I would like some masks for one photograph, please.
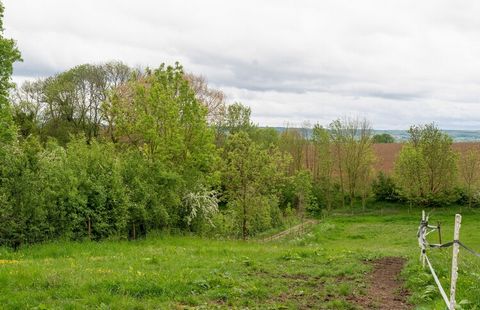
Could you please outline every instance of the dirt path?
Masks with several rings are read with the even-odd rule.
[[[404,258],[392,257],[387,258],[383,258],[372,262],[373,270],[367,277],[367,290],[366,295],[356,297],[351,301],[364,309],[381,309],[396,310],[413,309],[406,301],[408,296],[408,292],[402,288],[402,283],[398,278],[405,262]]]
[[[288,229],[280,232],[271,236],[265,238],[261,241],[267,242],[265,241],[271,241],[279,239],[284,237],[288,235],[296,233],[297,234],[302,233],[309,227],[318,223],[318,221],[313,219],[309,219],[300,224],[299,224]]]

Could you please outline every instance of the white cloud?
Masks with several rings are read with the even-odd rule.
[[[3,0],[6,7],[5,25],[7,34],[17,40],[25,62],[16,66],[15,80],[49,75],[81,63],[122,60],[133,66],[142,65],[155,66],[162,62],[180,61],[188,70],[205,75],[213,85],[225,90],[232,100],[239,100],[252,106],[254,119],[260,124],[281,126],[287,122],[298,123],[305,119],[326,123],[337,117],[356,114],[368,117],[376,128],[404,128],[413,123],[436,121],[442,128],[480,128],[480,7],[480,2],[471,0],[456,2],[441,0],[417,1],[366,1],[252,1],[121,1],[95,0],[73,1],[49,0]]]

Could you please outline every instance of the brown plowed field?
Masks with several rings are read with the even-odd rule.
[[[376,162],[375,167],[377,171],[383,171],[390,174],[393,170],[395,160],[399,153],[403,145],[404,144],[398,143],[392,143],[390,144],[375,144],[374,147],[376,158]],[[453,149],[461,153],[473,148],[480,150],[480,142],[461,142],[453,144]]]
[[[394,168],[395,162],[404,144],[402,143],[391,143],[389,144],[375,144],[373,145],[376,160],[374,165],[375,171],[382,171],[388,174],[392,173]],[[317,165],[316,160],[317,156],[314,148],[312,144],[307,144],[304,148],[303,153],[304,157],[304,161],[301,167],[313,171],[315,171]],[[453,149],[461,154],[471,149],[475,149],[480,153],[480,142],[460,142],[456,143],[453,143]]]

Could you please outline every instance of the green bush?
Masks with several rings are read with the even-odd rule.
[[[373,180],[372,185],[372,190],[376,201],[381,201],[392,202],[399,201],[400,197],[396,186],[392,177],[388,176],[384,172],[380,171],[377,176],[377,178]]]
[[[462,187],[456,187],[454,190],[454,194],[457,199],[456,199],[455,203],[459,205],[468,206],[469,206],[470,202],[470,198],[471,200],[471,206],[475,208],[476,208],[480,207],[480,192],[473,192],[471,198],[470,195],[466,189]]]

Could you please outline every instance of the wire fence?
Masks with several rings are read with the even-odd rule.
[[[455,219],[454,237],[453,241],[442,243],[441,227],[439,222],[437,225],[429,225],[429,216],[425,214],[425,211],[422,211],[422,217],[417,234],[419,246],[421,250],[420,257],[423,267],[428,266],[431,273],[443,299],[446,305],[448,310],[454,310],[456,303],[455,297],[456,293],[456,286],[458,275],[458,257],[460,246],[466,250],[471,254],[477,257],[480,257],[480,253],[477,252],[468,247],[459,240],[461,223],[462,218],[460,214],[456,214]],[[450,296],[447,295],[435,271],[427,254],[427,249],[435,249],[448,248],[453,246],[450,291]],[[427,236],[436,231],[438,232],[439,243],[434,244],[428,243]]]

